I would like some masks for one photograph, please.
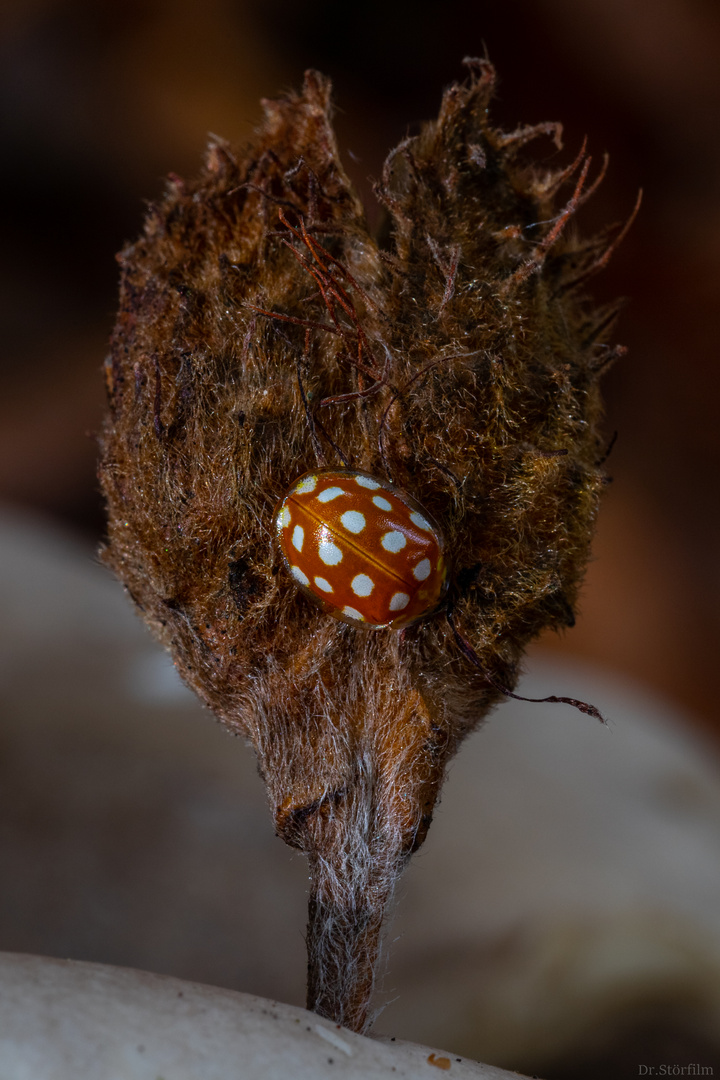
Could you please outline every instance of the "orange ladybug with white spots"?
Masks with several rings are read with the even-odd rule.
[[[447,589],[448,571],[441,532],[418,502],[390,483],[365,472],[347,469],[323,468],[304,474],[294,483],[275,509],[274,523],[281,554],[296,585],[335,618],[356,626],[402,628],[436,611]]]

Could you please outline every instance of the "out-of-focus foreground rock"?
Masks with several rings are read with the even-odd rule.
[[[302,1009],[247,995],[138,971],[14,954],[0,954],[0,1068],[4,1077],[42,1076],[54,1080],[72,1080],[85,1075],[140,1080],[170,1075],[176,1080],[224,1080],[232,1075],[247,1080],[329,1080],[341,1074],[344,1080],[417,1080],[428,1077],[430,1065],[449,1073],[457,1080],[510,1080],[517,1075],[419,1044],[362,1037]]]
[[[574,669],[535,654],[522,690],[538,695],[560,690],[594,701],[611,719],[608,727],[564,709],[508,701],[470,742],[454,766],[428,844],[403,880],[391,934],[395,939],[376,1031],[451,1048],[456,1054],[551,1077],[635,1076],[638,1063],[719,1061],[720,987],[720,767],[708,746],[685,733],[672,708],[596,670]],[[0,949],[137,967],[296,1003],[302,1003],[306,867],[274,835],[250,751],[214,724],[180,683],[167,657],[155,647],[114,582],[80,543],[41,522],[4,513],[0,522],[1,667]]]

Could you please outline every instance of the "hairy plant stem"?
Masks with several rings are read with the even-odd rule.
[[[348,906],[340,908],[334,900],[323,900],[316,892],[312,892],[308,905],[307,947],[308,951],[307,1008],[357,1032],[365,1032],[372,1018],[369,1011],[374,988],[381,947],[381,930],[390,894],[374,898],[371,903],[361,891],[348,899]]]
[[[300,842],[308,856],[311,881],[307,933],[308,967],[307,1008],[358,1032],[366,1031],[372,1020],[370,1006],[379,970],[382,928],[396,882],[423,827],[416,817],[405,819],[397,802],[397,778],[374,747],[367,747],[357,756],[362,764],[342,798],[322,804],[304,823]],[[411,802],[417,806],[421,794],[416,790]]]

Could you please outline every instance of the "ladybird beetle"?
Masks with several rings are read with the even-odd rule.
[[[333,617],[356,626],[402,628],[436,611],[445,591],[448,577],[442,534],[419,503],[387,481],[358,470],[324,468],[307,473],[297,479],[275,509],[274,524],[282,556],[296,584]]]

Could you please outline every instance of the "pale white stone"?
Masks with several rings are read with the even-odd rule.
[[[432,1080],[429,1066],[451,1071],[456,1080],[512,1080],[518,1075],[463,1059],[452,1053],[413,1043],[359,1035],[305,1010],[267,999],[136,970],[16,954],[0,954],[0,1060],[3,1076],[17,1080],[74,1080],[89,1077],[143,1080],[169,1076],[176,1080],[227,1080],[228,1076],[268,1080],[338,1080],[391,1080],[401,1076],[411,1080]]]
[[[320,1037],[349,1057],[353,1057],[355,1052],[352,1046],[334,1030],[326,1025],[316,1024],[314,1029]]]

